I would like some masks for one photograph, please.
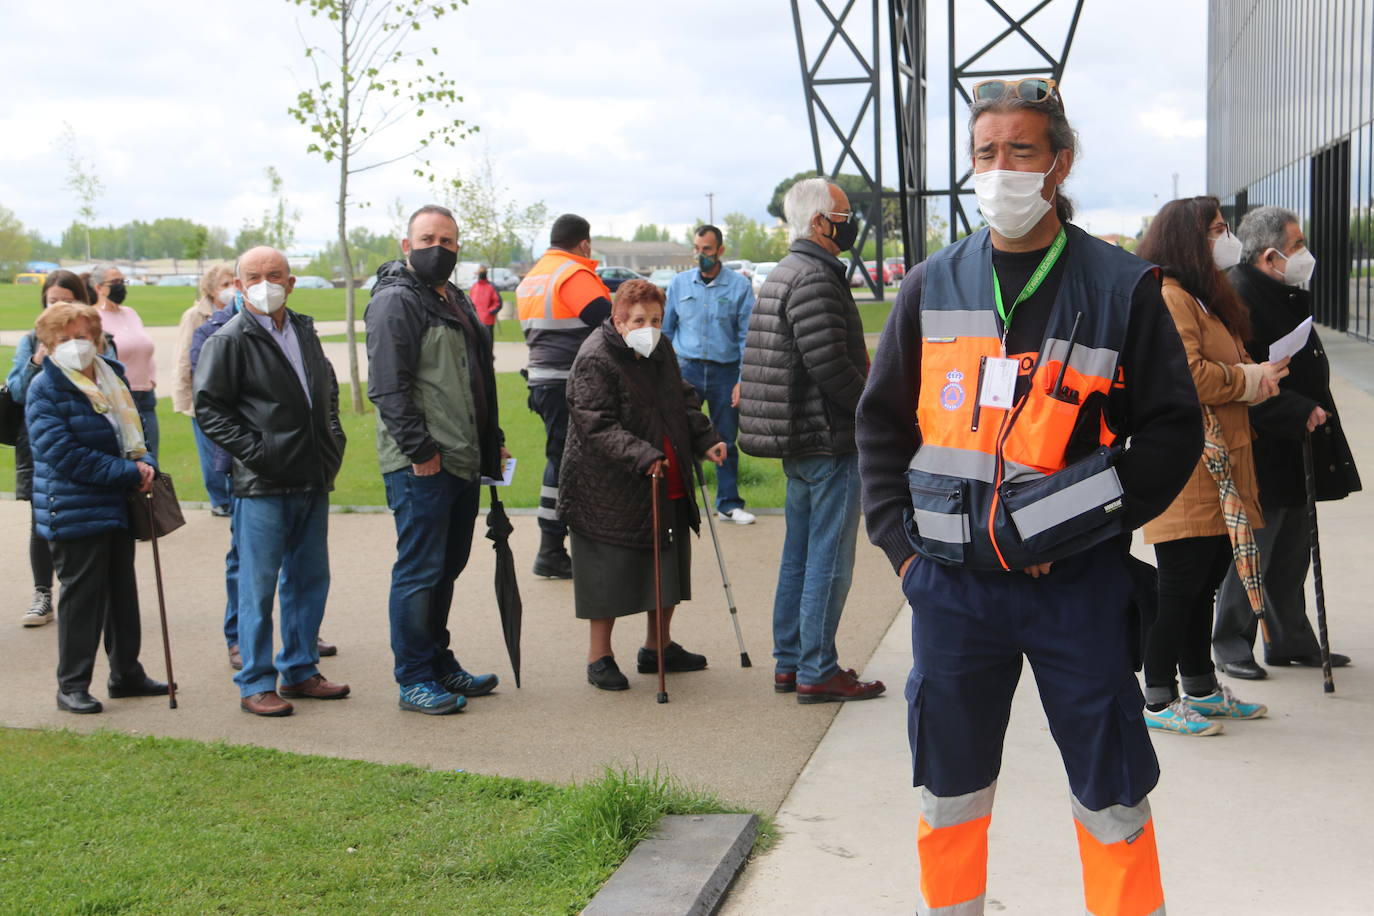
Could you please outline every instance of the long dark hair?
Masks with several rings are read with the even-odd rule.
[[[93,297],[86,282],[79,275],[64,269],[60,269],[51,272],[46,276],[41,288],[41,307],[47,308],[46,292],[54,286],[59,286],[70,291],[78,302],[89,305],[93,304]]]
[[[1203,302],[1208,310],[1217,316],[1230,331],[1244,341],[1250,339],[1251,325],[1248,309],[1235,293],[1225,274],[1216,267],[1208,237],[1209,227],[1220,211],[1219,200],[1211,195],[1169,201],[1154,218],[1136,250],[1137,256],[1162,266],[1165,275],[1176,279],[1185,290]]]

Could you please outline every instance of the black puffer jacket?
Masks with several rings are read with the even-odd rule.
[[[751,317],[743,361],[738,442],[741,451],[760,457],[791,458],[817,454],[840,455],[856,451],[854,432],[856,408],[865,383],[869,363],[860,316],[844,276],[844,264],[809,239],[794,241],[787,256],[768,274]]]
[[[662,446],[666,434],[678,459],[690,505],[691,528],[699,530],[693,465],[705,451],[721,440],[702,411],[695,390],[682,380],[677,359],[668,339],[664,336],[648,358],[637,358],[608,318],[581,346],[566,386],[569,411],[568,433],[560,470],[558,512],[561,519],[581,536],[624,547],[652,549],[652,482],[646,473],[655,461],[665,458]],[[660,523],[665,533],[669,522],[665,481],[660,484]]]
[[[285,315],[296,331],[310,395],[309,402],[288,357],[245,308],[204,342],[193,377],[195,417],[206,436],[233,456],[232,480],[235,497],[269,496],[316,489],[331,490],[342,460],[346,440],[338,415],[338,387],[332,367],[324,355],[311,318],[288,310]]]
[[[1306,422],[1314,407],[1321,406],[1331,417],[1311,434],[1317,500],[1338,500],[1361,488],[1361,482],[1329,388],[1330,366],[1320,339],[1314,327],[1307,345],[1291,358],[1288,375],[1280,383],[1280,394],[1250,409],[1250,420],[1258,435],[1253,447],[1262,507],[1297,507],[1305,504],[1306,494],[1302,444],[1306,434]],[[1233,288],[1249,308],[1252,324],[1251,339],[1245,343],[1247,351],[1258,363],[1268,359],[1269,347],[1312,314],[1311,293],[1275,280],[1251,265],[1241,265],[1229,272]]]

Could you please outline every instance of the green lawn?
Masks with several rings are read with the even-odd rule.
[[[0,797],[5,800],[4,830],[0,830],[0,898],[4,912],[65,914],[332,913],[395,913],[570,914],[578,912],[634,846],[663,815],[727,811],[709,795],[684,789],[660,774],[608,773],[597,781],[571,786],[292,754],[258,748],[103,733],[83,736],[65,732],[0,729]]]
[[[177,326],[183,312],[192,305],[199,292],[194,287],[131,286],[126,303],[138,312],[146,326]],[[0,330],[30,330],[40,310],[40,286],[0,284]],[[345,294],[343,290],[302,290],[292,293],[290,307],[321,320],[343,320],[345,316]],[[356,296],[357,314],[361,316],[369,295],[365,290],[358,290]]]

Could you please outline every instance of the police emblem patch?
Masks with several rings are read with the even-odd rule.
[[[964,374],[959,370],[955,369],[947,373],[946,377],[949,383],[940,390],[940,404],[945,410],[954,411],[961,407],[965,399],[965,390],[961,384]]]

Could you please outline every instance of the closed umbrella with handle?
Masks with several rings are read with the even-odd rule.
[[[1331,664],[1319,539],[1314,468],[1311,437],[1309,432],[1304,439],[1303,455],[1307,509],[1310,525],[1311,559],[1317,615],[1319,649],[1323,672],[1323,692],[1334,693],[1334,683]]]
[[[492,541],[496,556],[494,582],[503,637],[511,663],[517,690],[521,685],[521,639],[523,606],[517,583],[513,556],[509,543],[509,536],[513,531],[513,527],[497,494],[497,489],[493,485],[490,489],[490,504],[487,516],[487,531],[485,537]]]

